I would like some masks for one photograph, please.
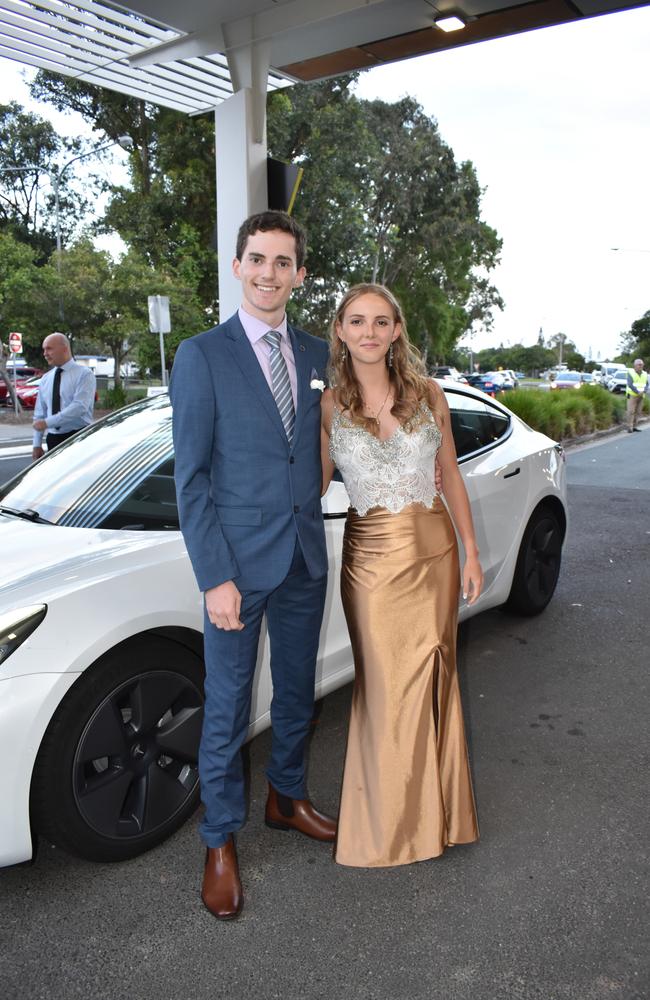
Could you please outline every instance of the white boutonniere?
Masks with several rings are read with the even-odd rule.
[[[326,384],[324,380],[318,377],[318,374],[316,370],[312,368],[311,375],[310,388],[314,390],[318,389],[321,393],[326,389]]]

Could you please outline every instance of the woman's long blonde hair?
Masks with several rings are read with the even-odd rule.
[[[390,290],[381,284],[363,283],[351,287],[344,295],[338,305],[330,329],[329,381],[335,392],[338,404],[353,422],[373,433],[377,433],[378,423],[375,418],[364,415],[364,403],[361,389],[348,352],[337,333],[337,323],[341,323],[348,307],[358,298],[367,294],[374,294],[382,297],[390,308],[395,323],[400,323],[402,333],[392,344],[392,365],[388,364],[389,354],[386,359],[394,402],[390,412],[407,431],[412,429],[413,419],[424,400],[430,407],[432,396],[431,383],[426,377],[426,370],[419,351],[409,341],[405,319],[399,302]]]

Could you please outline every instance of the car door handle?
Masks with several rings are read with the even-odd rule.
[[[519,474],[522,468],[518,467],[515,470],[503,475],[504,480],[515,476]]]

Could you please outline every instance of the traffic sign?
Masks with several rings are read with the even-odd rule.
[[[9,332],[9,348],[12,353],[17,354],[22,351],[22,334],[18,332]]]

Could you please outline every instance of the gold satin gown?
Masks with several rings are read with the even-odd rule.
[[[349,511],[343,545],[341,592],[355,660],[355,679],[334,860],[343,865],[359,867],[396,866],[439,856],[448,845],[471,843],[479,837],[456,668],[456,629],[460,577],[457,542],[451,519],[434,486],[435,455],[441,440],[440,432],[428,408],[423,404],[412,432],[400,428],[384,442],[349,421],[335,408],[330,438],[330,454],[341,473],[355,508]]]

